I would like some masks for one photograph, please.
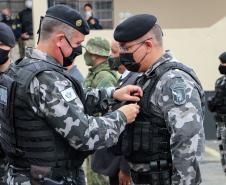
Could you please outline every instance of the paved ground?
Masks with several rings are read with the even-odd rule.
[[[203,182],[202,185],[226,185],[226,177],[223,172],[220,162],[220,155],[218,149],[218,145],[217,141],[206,141],[206,151],[204,155],[204,158],[201,164],[201,169]]]

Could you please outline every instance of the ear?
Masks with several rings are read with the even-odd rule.
[[[147,47],[147,52],[150,52],[152,50],[153,46],[153,44],[152,39],[148,39],[150,40],[146,40],[145,43],[146,49]]]
[[[61,34],[56,34],[54,37],[54,42],[55,42],[57,47],[63,47],[64,43],[64,34],[63,34],[59,33]]]

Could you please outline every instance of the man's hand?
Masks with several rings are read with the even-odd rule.
[[[119,110],[122,112],[123,112],[127,119],[127,123],[131,123],[134,122],[136,117],[139,112],[140,107],[138,106],[140,105],[134,104],[127,104],[129,105],[125,105],[123,106],[118,109]]]
[[[119,180],[119,185],[131,185],[132,179],[130,175],[126,173],[121,170],[120,170],[118,174]]]
[[[141,88],[138,86],[132,85],[128,85],[126,86],[116,90],[113,94],[113,98],[120,101],[126,101],[137,102],[141,99],[138,97],[142,97],[143,96],[143,92]]]

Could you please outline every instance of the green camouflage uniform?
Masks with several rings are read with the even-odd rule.
[[[94,88],[104,88],[109,87],[116,86],[118,79],[117,74],[116,72],[111,70],[107,61],[107,60],[95,66],[92,66],[89,70],[89,72],[84,82],[84,87],[87,88],[89,87]],[[107,57],[109,56],[110,48],[110,44],[107,40],[100,37],[94,37],[89,40],[86,45],[86,51],[87,53]],[[87,176],[88,184],[91,185],[108,185],[107,178],[102,175],[95,173],[91,170],[91,157],[90,157],[88,158],[87,159]]]

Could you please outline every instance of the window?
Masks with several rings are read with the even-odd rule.
[[[0,11],[5,8],[10,8],[13,14],[17,14],[18,13],[22,10],[24,9],[25,5],[25,0],[0,0]]]
[[[83,14],[83,8],[84,4],[88,3],[92,4],[94,13],[94,17],[98,18],[100,22],[104,29],[109,29],[113,28],[113,4],[112,0],[73,0],[49,0],[48,2],[49,7],[54,5],[57,4],[66,4],[77,10],[79,12]]]

